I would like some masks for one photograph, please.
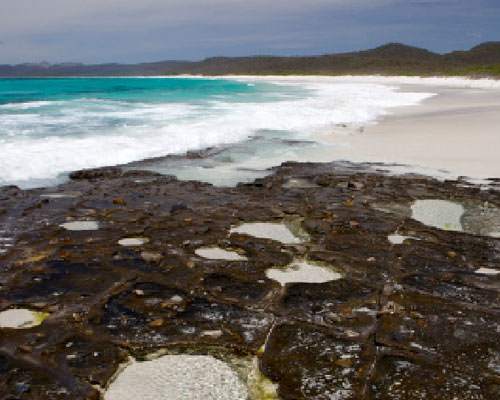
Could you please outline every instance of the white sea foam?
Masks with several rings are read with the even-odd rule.
[[[377,83],[352,83],[316,80],[312,81],[290,81],[274,83],[308,89],[302,98],[285,97],[281,100],[262,102],[226,102],[220,99],[203,104],[171,103],[156,104],[132,103],[108,100],[88,99],[64,101],[9,104],[1,106],[0,133],[0,184],[14,183],[28,187],[31,180],[53,179],[64,172],[80,169],[120,164],[143,159],[239,142],[265,130],[289,131],[292,138],[310,138],[318,132],[332,130],[337,124],[360,125],[375,121],[394,107],[415,104],[432,95],[428,93],[410,93],[398,92],[395,87]]]

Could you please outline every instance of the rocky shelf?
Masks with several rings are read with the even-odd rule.
[[[126,362],[154,359],[156,355],[210,355],[231,365],[248,388],[248,398],[315,399],[391,399],[488,400],[500,398],[500,200],[497,180],[482,188],[460,180],[442,182],[420,176],[394,176],[341,165],[284,163],[268,177],[232,188],[220,188],[194,181],[183,181],[153,173],[110,168],[74,173],[71,181],[58,187],[23,191],[16,187],[0,187],[0,399],[105,399],[110,385]],[[259,379],[250,380],[234,359],[257,359],[259,373],[276,392],[256,390]],[[3,322],[17,309],[24,312],[21,327]],[[280,268],[297,272],[281,282],[271,278]],[[250,222],[259,229],[251,234],[238,227]],[[44,316],[36,324],[24,320],[31,314]],[[272,223],[272,235],[266,235],[266,223]],[[312,280],[316,266],[321,275]]]

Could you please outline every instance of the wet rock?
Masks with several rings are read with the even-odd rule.
[[[270,315],[247,310],[239,306],[201,298],[192,298],[182,291],[152,283],[144,283],[136,286],[135,290],[139,289],[143,291],[141,296],[137,296],[135,291],[125,292],[115,297],[106,305],[105,324],[112,335],[134,346],[166,345],[181,342],[187,342],[193,345],[199,344],[212,339],[201,334],[202,331],[213,330],[220,330],[225,333],[218,341],[226,345],[238,346],[244,349],[257,349],[263,342],[272,321]],[[192,334],[186,335],[187,327],[193,327]],[[177,297],[183,298],[182,302],[176,301]]]
[[[214,273],[205,277],[202,284],[209,289],[210,295],[217,299],[238,304],[245,304],[251,306],[265,306],[268,295],[272,293],[274,286],[271,282],[264,280],[257,281],[251,280],[242,280],[230,275],[218,273]]]
[[[278,393],[281,399],[327,399],[331,398],[346,399],[356,399],[363,398],[364,376],[368,371],[370,356],[370,348],[362,343],[337,337],[327,331],[311,326],[296,324],[283,324],[275,327],[268,339],[261,363],[262,372],[273,381],[279,383]]]
[[[187,210],[188,208],[187,204],[183,203],[176,203],[171,206],[170,211],[171,213],[175,213],[175,212],[183,210]]]
[[[359,190],[363,189],[365,185],[361,182],[357,181],[349,181],[348,186],[349,188]]]
[[[69,177],[73,180],[84,180],[99,179],[103,178],[112,179],[121,176],[122,172],[121,168],[115,167],[106,167],[104,168],[88,169],[77,171],[70,173]]]
[[[141,258],[145,261],[151,263],[158,263],[162,260],[163,256],[161,253],[148,251],[145,251],[141,252]]]
[[[373,166],[338,163],[316,164],[285,163],[270,175],[253,183],[226,189],[194,181],[186,182],[155,174],[101,169],[75,174],[80,177],[54,189],[21,190],[13,187],[0,187],[0,294],[0,310],[23,308],[51,314],[42,324],[26,329],[0,328],[0,398],[91,399],[100,396],[95,387],[106,388],[119,365],[132,356],[138,360],[151,353],[213,354],[222,359],[222,352],[261,358],[261,370],[277,384],[282,399],[495,399],[499,397],[500,365],[499,321],[500,259],[498,186],[480,187],[460,181],[441,182],[421,176],[391,176]],[[412,206],[419,200],[432,207],[439,200],[461,205],[465,211],[459,219],[463,230],[451,230],[412,219]],[[298,258],[322,267],[333,266],[342,278],[319,283],[289,282],[283,287],[268,271],[282,272]],[[259,224],[274,223],[281,225],[278,237],[233,231],[248,221]],[[197,255],[195,251],[216,246],[247,257],[236,261]],[[61,230],[60,222],[79,223],[99,220],[99,230]],[[117,245],[121,239],[147,238],[142,247]],[[79,193],[71,197],[45,197],[49,194]],[[433,211],[425,215],[441,216]]]
[[[412,359],[390,354],[383,355],[377,366],[374,381],[370,390],[371,398],[375,399],[414,400],[425,398],[434,400],[451,399],[463,400],[472,399],[488,399],[497,397],[500,392],[495,382],[482,379],[475,375],[468,375],[455,371],[451,365],[437,365],[424,360]],[[423,386],[422,382],[427,382]]]

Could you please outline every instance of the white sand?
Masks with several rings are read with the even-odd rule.
[[[500,89],[468,89],[437,86],[425,87],[425,91],[435,91],[438,95],[425,101],[421,105],[393,109],[393,114],[385,118],[376,125],[368,126],[362,134],[356,134],[348,138],[350,159],[361,161],[391,162],[414,165],[418,171],[435,175],[438,170],[444,170],[445,174],[436,174],[443,176],[466,176],[476,180],[500,176]]]
[[[500,81],[484,80],[471,80],[460,78],[436,79],[404,78],[378,78],[379,82],[396,85],[403,91],[420,91],[436,93],[437,95],[416,106],[393,108],[390,115],[385,117],[376,124],[366,126],[363,133],[357,132],[345,139],[347,145],[341,157],[353,161],[366,161],[405,164],[411,166],[399,170],[418,172],[444,178],[451,177],[465,176],[476,182],[491,177],[500,177]],[[371,77],[370,82],[378,80]]]
[[[436,94],[417,105],[400,107],[389,109],[390,114],[361,128],[357,126],[351,130],[332,129],[332,131],[318,133],[318,137],[326,144],[333,142],[334,146],[326,146],[330,157],[329,161],[344,160],[359,162],[376,162],[404,164],[408,167],[396,167],[391,169],[396,172],[416,172],[443,178],[469,177],[473,181],[479,181],[493,177],[500,177],[500,80],[457,78],[384,77],[376,76],[310,77],[288,76],[286,77],[235,77],[244,80],[260,80],[278,83],[364,83],[390,85],[404,92],[423,92]],[[325,161],[323,155],[318,155],[318,161]]]

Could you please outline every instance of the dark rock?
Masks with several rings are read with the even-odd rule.
[[[500,398],[500,276],[475,273],[481,267],[500,269],[500,239],[437,229],[412,220],[409,204],[415,199],[436,198],[471,204],[488,204],[488,211],[500,208],[498,189],[491,185],[485,189],[462,182],[443,182],[420,176],[393,176],[373,170],[384,165],[358,165],[344,162],[322,164],[290,162],[274,169],[272,176],[228,189],[193,181],[187,182],[143,171],[122,173],[119,167],[76,172],[72,181],[56,188],[55,192],[82,194],[68,199],[40,201],[41,189],[23,191],[14,187],[0,187],[0,290],[0,310],[23,306],[51,314],[41,325],[28,329],[0,329],[0,399],[18,398],[49,399],[98,399],[96,385],[105,388],[121,363],[130,355],[140,358],[156,350],[257,355],[265,343],[261,364],[262,371],[278,384],[282,399],[468,399],[488,400]],[[326,283],[289,283],[284,287],[266,276],[268,268],[288,266],[296,258],[332,266],[343,278]],[[302,221],[302,227],[311,234],[307,242],[291,244],[229,232],[231,227],[242,223],[284,220]],[[233,261],[195,258],[195,249],[209,246],[245,252],[247,260]],[[99,231],[64,231],[59,225],[68,218],[99,221]],[[282,182],[300,178],[320,185],[297,191],[282,189]],[[124,237],[146,237],[151,240],[143,246],[122,247],[117,242]],[[395,233],[412,237],[399,244],[389,243],[388,236]]]
[[[144,251],[142,252],[141,253],[141,257],[144,261],[149,262],[153,262],[157,263],[161,261],[163,257],[161,253],[148,251]]]
[[[69,177],[73,180],[87,180],[103,178],[112,179],[121,176],[122,172],[121,168],[115,167],[103,167],[105,168],[88,169],[77,171],[70,173]]]
[[[171,213],[175,213],[175,212],[183,210],[187,210],[188,208],[187,204],[180,202],[181,203],[176,203],[171,206],[170,211]]]
[[[272,380],[279,383],[279,394],[281,399],[289,400],[306,399],[359,399],[364,398],[364,389],[366,376],[369,372],[370,362],[374,357],[372,353],[373,349],[369,344],[339,337],[321,328],[300,324],[283,324],[275,327],[268,338],[265,352],[261,361],[262,372]]]

